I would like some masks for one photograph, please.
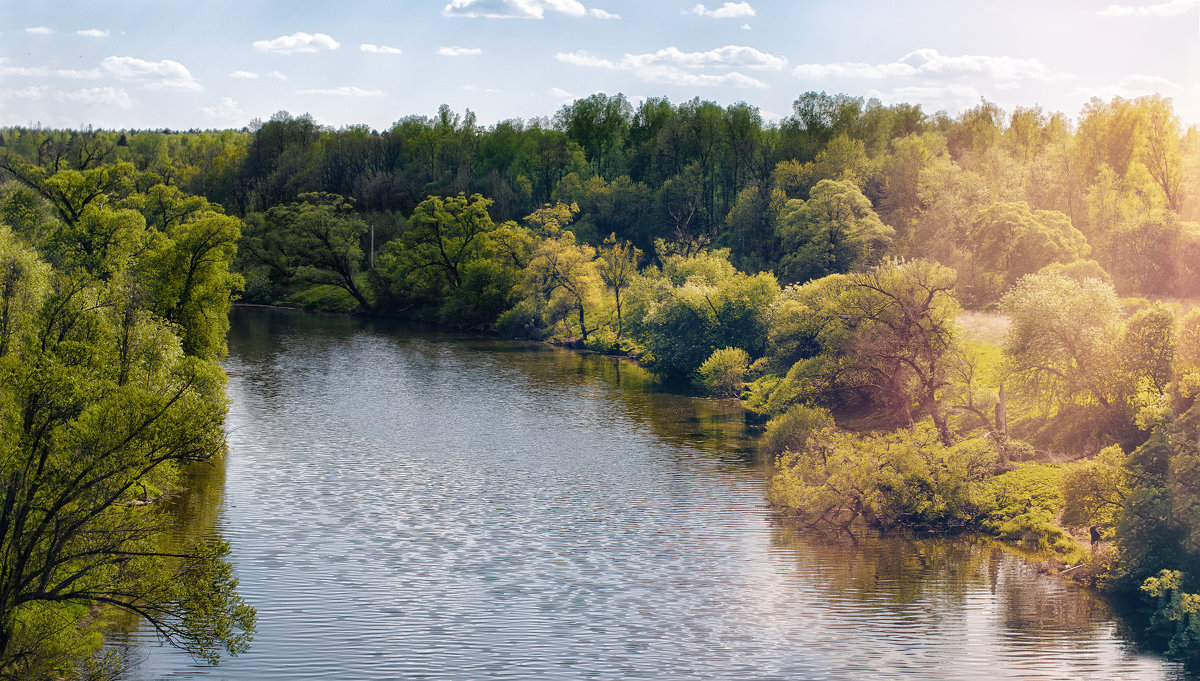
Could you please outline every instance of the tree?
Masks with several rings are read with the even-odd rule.
[[[750,275],[737,271],[728,261],[728,251],[720,250],[687,255],[677,254],[664,257],[662,275],[639,278],[630,288],[627,322],[632,335],[649,349],[655,360],[651,370],[673,379],[688,379],[715,350],[726,347],[740,347],[752,357],[760,356],[764,349],[770,305],[779,293],[778,283],[770,273]]]
[[[947,375],[950,352],[958,341],[957,318],[960,310],[952,294],[956,280],[954,271],[927,261],[888,261],[866,272],[848,276],[846,289],[837,301],[833,316],[853,337],[846,350],[861,383],[884,395],[895,408],[903,424],[912,424],[910,405],[915,402],[918,413],[930,417],[943,444],[950,445],[952,440],[942,403],[944,390],[949,384]]]
[[[1121,331],[1119,319],[1120,307],[1112,286],[1095,279],[1073,280],[1058,274],[1044,273],[1025,276],[1001,299],[1000,310],[1012,321],[1004,346],[1005,361],[1011,376],[1029,404],[1034,405],[1045,421],[1056,415],[1054,427],[1068,430],[1076,425],[1076,432],[1064,435],[1071,441],[1057,443],[1076,447],[1099,438],[1123,438],[1132,422],[1128,399],[1131,393],[1131,383],[1123,374],[1117,348]],[[1082,420],[1067,417],[1075,412]]]
[[[781,278],[788,282],[801,282],[834,273],[843,273],[855,268],[870,267],[882,258],[896,232],[881,222],[866,198],[852,183],[822,179],[813,189],[809,201],[789,200],[779,215],[777,229],[784,255],[780,259]]]
[[[621,337],[623,333],[621,292],[629,286],[638,271],[638,265],[642,252],[629,242],[618,243],[615,233],[605,239],[600,255],[599,266],[599,273],[604,283],[613,291],[617,321],[617,338]]]
[[[428,269],[451,290],[462,284],[462,265],[477,257],[483,241],[495,226],[487,211],[492,202],[479,195],[473,195],[468,199],[464,193],[451,197],[430,197],[419,205],[410,220],[411,229],[399,239],[398,246],[405,255],[406,267],[410,273]]]
[[[234,655],[247,649],[254,627],[255,613],[238,597],[230,566],[222,560],[229,546],[219,542],[166,550],[160,541],[167,520],[146,498],[172,486],[182,466],[219,457],[224,447],[225,375],[213,360],[185,352],[186,331],[157,313],[137,287],[139,261],[124,256],[96,262],[97,267],[52,268],[6,229],[0,229],[0,280],[5,284],[0,359],[0,677],[33,678],[64,675],[76,657],[91,655],[92,640],[79,636],[74,625],[91,606],[115,607],[150,623],[166,641],[214,663],[223,651]],[[89,207],[96,221],[127,217]]]
[[[966,234],[972,246],[965,269],[970,277],[967,292],[971,301],[981,305],[992,302],[1024,275],[1031,274],[1052,263],[1069,263],[1087,256],[1091,250],[1083,234],[1073,227],[1066,216],[1056,211],[1032,211],[1025,202],[997,202],[980,211]]]
[[[363,254],[360,243],[369,226],[353,213],[351,203],[342,196],[319,192],[301,194],[297,202],[272,208],[266,215],[266,233],[261,237],[273,242],[272,250],[283,253],[296,280],[313,285],[326,285],[340,288],[353,297],[364,310],[371,310],[371,303],[360,281],[360,270]]]
[[[592,246],[575,244],[573,233],[568,231],[555,238],[546,238],[535,252],[525,271],[525,283],[526,291],[546,301],[546,318],[550,324],[558,323],[574,311],[577,315],[580,334],[585,342],[592,330],[586,324],[586,314],[599,306],[601,289],[601,278],[595,259],[595,250]]]

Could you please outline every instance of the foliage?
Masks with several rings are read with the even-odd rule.
[[[1071,541],[1055,521],[1063,500],[1062,483],[1062,471],[1059,467],[1027,463],[1020,465],[1014,470],[997,475],[987,481],[984,527],[1003,538],[1026,541],[1044,548],[1054,548],[1063,552],[1071,547]]]
[[[946,528],[972,525],[980,513],[986,481],[996,462],[995,450],[976,439],[951,446],[941,444],[937,431],[927,424],[886,434],[858,436],[840,429],[827,427],[813,432],[801,449],[785,451],[778,460],[779,472],[772,478],[769,493],[772,503],[796,511],[808,524],[847,527],[860,518],[870,525],[886,528],[901,525],[915,525]]]
[[[957,318],[958,308],[952,294],[955,278],[953,271],[927,261],[887,261],[868,271],[818,280],[785,292],[773,310],[769,363],[787,372],[766,400],[766,412],[777,413],[796,400],[821,399],[829,403],[848,393],[859,394],[891,414],[896,425],[912,425],[914,413],[931,417],[945,445],[951,440],[943,403],[948,382],[948,353],[958,344]]]
[[[200,201],[186,201],[167,189],[124,197],[142,210],[114,208],[95,200],[78,212],[78,223],[59,225],[35,245],[0,227],[0,276],[3,305],[0,328],[0,533],[0,676],[67,675],[73,659],[89,656],[96,640],[86,631],[69,642],[66,636],[94,605],[123,609],[151,623],[167,641],[209,661],[245,650],[254,628],[254,612],[240,600],[220,543],[166,551],[160,542],[166,518],[144,499],[149,492],[170,487],[183,466],[219,457],[224,448],[225,376],[215,360],[224,356],[224,323],[236,278],[227,273],[238,226]],[[166,220],[153,206],[189,206]],[[66,195],[79,177],[51,178]],[[39,256],[42,246],[55,258],[47,263]]]
[[[806,444],[810,436],[817,431],[833,427],[834,421],[828,410],[797,403],[792,405],[783,413],[770,419],[766,425],[764,433],[760,441],[761,445],[767,452],[776,457],[786,451],[800,451]]]
[[[665,258],[662,273],[659,277],[647,277],[630,288],[628,330],[658,359],[652,368],[658,373],[674,379],[688,379],[715,350],[736,344],[754,358],[762,354],[767,326],[769,306],[779,292],[778,284],[769,272],[752,276],[739,272],[729,263],[727,251],[700,252],[692,256],[672,255]]]
[[[834,273],[842,273],[875,265],[885,254],[895,234],[894,230],[881,222],[867,199],[854,184],[826,179],[817,183],[807,201],[789,200],[778,217],[777,231],[784,253],[780,261],[780,276],[784,282],[803,282]]]
[[[1168,654],[1195,661],[1200,657],[1200,594],[1184,592],[1182,588],[1182,573],[1177,570],[1161,570],[1157,576],[1147,578],[1140,588],[1147,599],[1153,599],[1154,610],[1150,623],[1151,631],[1166,640]]]
[[[1125,456],[1118,444],[1102,449],[1095,457],[1064,466],[1062,474],[1063,511],[1061,521],[1064,526],[1071,527],[1101,526],[1110,528],[1115,525],[1128,490]]]
[[[740,348],[728,347],[714,351],[712,355],[701,364],[697,371],[697,381],[709,394],[722,397],[736,397],[741,393],[749,363],[749,355]]]

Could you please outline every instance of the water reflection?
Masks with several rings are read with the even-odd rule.
[[[215,532],[230,540],[244,594],[260,611],[260,632],[251,652],[212,670],[169,651],[142,645],[141,678],[710,679],[1185,678],[1161,660],[1135,655],[1115,634],[1111,613],[1093,598],[1037,574],[1020,559],[982,540],[863,537],[856,543],[813,535],[775,521],[763,505],[764,472],[736,404],[661,392],[642,369],[613,359],[375,322],[260,311],[236,312],[229,359],[230,451],[224,469],[196,477],[196,494],[178,507],[188,521],[180,536]]]

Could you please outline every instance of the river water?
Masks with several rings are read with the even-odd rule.
[[[1177,666],[1135,651],[1104,601],[1035,571],[1023,559],[986,540],[897,537],[822,537],[779,523],[764,506],[765,465],[746,433],[738,404],[664,393],[638,368],[610,358],[330,316],[242,308],[234,312],[229,356],[229,454],[221,465],[197,473],[179,504],[180,535],[228,538],[243,595],[260,613],[253,649],[216,667],[200,666],[141,631],[122,639],[134,679],[1189,679]]]

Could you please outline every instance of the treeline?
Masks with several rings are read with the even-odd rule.
[[[1005,112],[987,101],[955,117],[853,97],[809,92],[796,99],[791,116],[770,124],[750,105],[650,99],[634,107],[621,95],[597,94],[565,106],[550,119],[506,121],[486,127],[443,106],[434,117],[408,116],[383,132],[360,126],[336,130],[320,128],[310,117],[280,113],[241,132],[137,132],[0,130],[7,155],[41,167],[83,169],[118,160],[225,207],[228,213],[244,217],[297,201],[301,194],[321,192],[344,196],[367,224],[374,224],[381,244],[405,230],[407,218],[426,197],[480,194],[492,200],[488,213],[497,222],[520,219],[548,203],[576,204],[580,209],[573,230],[580,239],[597,246],[610,233],[650,254],[656,239],[682,244],[730,248],[732,262],[743,271],[773,270],[786,283],[801,282],[818,273],[793,255],[802,249],[842,265],[861,251],[842,247],[869,228],[872,244],[895,256],[933,258],[959,271],[963,301],[972,306],[991,305],[1018,277],[1050,262],[1096,261],[1110,274],[1122,295],[1193,295],[1200,291],[1195,265],[1200,259],[1200,198],[1192,188],[1200,185],[1200,132],[1182,127],[1166,98],[1092,100],[1075,120],[1034,107]],[[817,229],[809,217],[823,205],[796,212],[823,179],[842,184],[817,196],[822,205],[837,197],[851,214],[830,229]],[[889,230],[879,231],[861,207],[867,205]]]
[[[480,128],[470,114],[404,118],[388,131],[320,129],[311,119],[281,114],[244,132],[190,133],[4,130],[2,218],[20,234],[49,234],[81,215],[76,205],[112,206],[161,184],[200,194],[242,220],[234,268],[244,276],[243,299],[395,315],[637,356],[661,376],[739,398],[765,424],[764,445],[780,458],[771,500],[813,526],[971,528],[1051,548],[1098,585],[1142,599],[1148,631],[1181,658],[1200,655],[1200,482],[1195,398],[1200,392],[1200,316],[1185,299],[1200,293],[1200,132],[1183,128],[1165,98],[1093,100],[1075,121],[1032,108],[1005,113],[988,101],[955,117],[850,97],[807,93],[781,122],[766,125],[752,106],[649,100],[634,108],[621,96],[596,95],[564,107],[553,119]],[[1009,328],[989,339],[961,323],[963,308],[990,311]],[[146,220],[167,223],[177,209],[146,203]]]

